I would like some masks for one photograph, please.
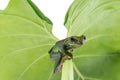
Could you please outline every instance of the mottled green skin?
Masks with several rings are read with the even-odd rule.
[[[61,70],[63,62],[68,59],[72,59],[73,58],[73,54],[72,53],[74,48],[77,48],[81,46],[82,44],[83,46],[84,40],[87,38],[83,35],[81,36],[72,36],[65,39],[61,40],[57,42],[56,43],[51,49],[49,52],[50,56],[50,57],[54,62],[55,60],[54,73],[55,73]]]

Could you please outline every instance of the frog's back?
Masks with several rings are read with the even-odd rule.
[[[57,43],[53,46],[49,52],[50,54],[56,52],[62,52],[63,51],[64,41],[62,40],[57,42],[55,42]]]
[[[58,47],[60,47],[64,45],[64,40],[59,40],[61,41],[56,42],[55,46]]]

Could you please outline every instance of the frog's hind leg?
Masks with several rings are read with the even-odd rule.
[[[62,56],[57,52],[55,52],[51,54],[50,55],[51,60],[56,61]]]
[[[53,61],[55,61],[54,68],[54,73],[55,73],[59,72],[62,68],[62,62],[63,64],[62,59],[62,55],[61,54],[57,54],[57,56],[55,60]]]
[[[50,54],[52,53],[53,47],[47,52]]]

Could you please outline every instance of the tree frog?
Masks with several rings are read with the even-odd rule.
[[[68,60],[73,59],[73,49],[76,48],[77,48],[84,44],[84,42],[86,38],[83,34],[82,36],[72,36],[62,40],[56,42],[56,44],[52,47],[48,53],[50,54],[50,58],[54,61],[55,61],[54,68],[54,73],[55,73],[59,72],[62,68],[62,65],[65,60]]]

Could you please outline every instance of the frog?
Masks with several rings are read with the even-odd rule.
[[[63,64],[66,60],[70,60],[73,59],[73,49],[77,48],[83,45],[86,39],[87,38],[83,35],[79,36],[74,36],[68,37],[64,39],[57,41],[55,44],[48,52],[50,56],[50,59],[55,62],[54,66],[54,70],[53,73],[59,73],[57,72],[61,71]]]

